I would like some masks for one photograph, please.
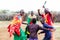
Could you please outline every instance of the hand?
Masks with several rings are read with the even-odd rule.
[[[51,32],[53,32],[57,29],[50,29]]]
[[[40,34],[42,33],[37,33]]]
[[[45,8],[44,4],[43,7],[44,8]]]

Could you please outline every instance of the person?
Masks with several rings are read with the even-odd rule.
[[[8,30],[10,34],[11,36],[11,34],[14,35],[14,40],[18,40],[16,39],[21,40],[26,40],[26,36],[24,32],[21,27],[22,21],[23,23],[23,17],[24,13],[21,9],[20,13],[15,16],[14,17],[12,21],[8,27]]]
[[[38,30],[49,30],[47,29],[42,27],[36,24],[36,19],[34,17],[32,20],[32,24],[27,25],[27,28],[30,34],[29,35],[29,40],[38,40],[37,34]]]
[[[39,17],[40,15],[44,20],[45,18],[45,23],[46,23],[52,27],[54,23],[53,21],[53,17],[51,13],[45,8],[44,12],[46,13],[44,14],[40,14],[40,12],[39,14],[40,10],[38,10]],[[51,40],[54,40],[54,32],[50,32],[52,33],[51,38]]]
[[[30,21],[34,18],[36,18],[36,16],[32,10],[30,15],[28,15],[27,20],[28,24],[29,24],[33,23]]]
[[[51,35],[52,35],[51,31],[47,30],[45,30],[39,33],[40,34],[45,33],[45,36],[43,40],[51,40]],[[41,19],[41,22],[44,28],[47,28],[52,30],[52,32],[55,31],[54,27],[51,26],[46,23],[45,22],[44,18],[42,21]]]
[[[33,12],[32,10],[30,15],[28,15],[27,20],[27,24],[32,24],[32,21],[30,21],[34,18],[36,18],[36,17]],[[27,26],[25,32],[25,33],[27,36],[28,39],[29,37],[29,33],[27,29]]]
[[[45,22],[49,25],[53,26],[53,22],[54,24],[53,19],[53,18],[52,14],[48,11],[49,10],[45,8],[44,12],[46,13],[44,14],[40,14],[40,10],[38,8],[38,12],[39,16],[42,16],[42,18],[45,18]]]

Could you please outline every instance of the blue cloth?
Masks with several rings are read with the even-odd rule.
[[[38,40],[38,38],[29,38],[29,40]]]
[[[45,28],[49,28],[53,29],[54,28],[46,23],[44,23],[43,26]]]
[[[44,28],[55,29],[53,27],[45,23],[43,25]],[[50,32],[49,30],[45,30],[41,33],[45,33]]]
[[[18,36],[15,32],[14,36],[14,40],[27,40],[27,35],[26,37],[24,30],[23,32],[22,28],[20,28],[20,36]]]
[[[43,40],[50,40],[51,38],[51,31],[47,30],[42,31],[45,33],[45,36]],[[53,29],[53,27],[45,23],[43,25],[44,28],[48,28]]]
[[[45,36],[43,40],[50,40],[51,38],[51,33],[52,32],[48,31],[45,33]]]

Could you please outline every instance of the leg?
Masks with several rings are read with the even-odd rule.
[[[51,32],[47,32],[46,34],[45,32],[45,36],[43,40],[50,40],[51,38]]]
[[[54,32],[51,32],[51,40],[55,40],[54,37]]]

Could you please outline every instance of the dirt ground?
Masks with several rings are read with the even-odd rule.
[[[9,34],[7,30],[7,27],[10,22],[11,21],[0,21],[0,40],[13,40],[13,36],[11,37],[9,37]],[[60,24],[60,23],[55,23],[56,28],[55,26],[56,30],[54,34],[55,40],[60,40],[60,26],[59,28]],[[41,40],[43,39],[44,35],[45,34],[40,34],[39,36],[38,34],[38,39]],[[26,25],[23,25],[22,23],[22,29],[25,30]]]

